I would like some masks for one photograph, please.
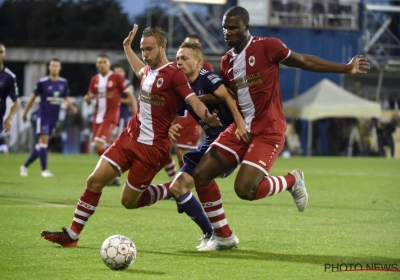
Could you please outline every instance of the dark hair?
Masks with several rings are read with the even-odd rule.
[[[156,27],[157,28],[148,27],[143,30],[142,38],[143,37],[154,37],[156,40],[159,46],[160,46],[163,44],[167,44],[167,41],[165,32],[162,28]]]
[[[224,15],[226,17],[238,16],[241,18],[244,25],[248,25],[250,20],[249,14],[247,10],[244,8],[240,6],[233,6],[226,11]]]
[[[52,61],[61,63],[60,59],[56,58],[53,58],[51,59],[50,60],[51,63]]]
[[[105,54],[102,54],[98,55],[98,58],[108,58],[106,59],[110,60],[109,57]]]
[[[111,67],[114,69],[116,68],[120,68],[123,69],[126,73],[126,69],[120,64],[115,64]]]

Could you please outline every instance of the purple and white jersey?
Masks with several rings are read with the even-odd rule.
[[[70,92],[67,80],[60,77],[56,80],[52,80],[48,77],[42,77],[37,83],[35,88],[33,92],[36,96],[40,95],[40,104],[38,113],[38,117],[49,122],[53,123],[57,122],[59,117],[60,105],[64,102],[64,98],[69,96]]]
[[[205,104],[211,114],[216,113],[223,126],[211,127],[206,123],[204,122],[198,117],[190,106],[191,105],[186,104],[187,109],[190,113],[195,119],[202,127],[207,137],[215,138],[229,126],[234,120],[232,114],[229,109],[226,103],[224,102],[217,104]],[[190,83],[191,88],[193,89],[197,96],[200,96],[209,93],[213,94],[220,86],[224,84],[223,80],[217,73],[202,69],[198,78],[194,82]],[[182,109],[180,106],[180,110]]]
[[[8,95],[13,101],[14,103],[18,97],[18,89],[16,79],[16,75],[11,71],[8,68],[4,67],[0,72],[0,117],[3,117],[6,111],[6,100]]]

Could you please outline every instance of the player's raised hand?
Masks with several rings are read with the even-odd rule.
[[[172,141],[176,141],[176,137],[178,137],[180,136],[179,131],[183,128],[180,124],[176,123],[172,125],[171,125],[169,129],[168,134],[169,139],[174,140]]]
[[[235,132],[235,134],[238,140],[240,140],[248,144],[250,143],[252,139],[251,140],[251,135],[246,129],[246,125],[243,119],[238,125],[237,123],[237,128]]]
[[[134,24],[133,29],[129,32],[128,36],[124,39],[123,44],[124,47],[130,47],[134,38],[136,34],[138,29],[138,25],[136,24]]]
[[[357,55],[353,57],[348,64],[352,66],[351,70],[347,73],[350,74],[366,74],[369,69],[370,69],[370,65],[367,59],[365,58],[361,55]]]
[[[211,114],[206,108],[205,111],[205,122],[211,126],[214,127],[218,126],[222,126],[222,123],[221,123],[219,118],[218,118],[217,114]]]

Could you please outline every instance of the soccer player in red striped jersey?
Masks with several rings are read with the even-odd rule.
[[[286,122],[283,110],[279,81],[279,64],[316,72],[327,72],[347,74],[365,74],[370,67],[366,59],[359,55],[355,56],[349,63],[335,63],[315,56],[296,53],[292,51],[277,38],[272,38],[251,36],[249,32],[249,24],[250,18],[247,10],[239,6],[234,6],[227,10],[223,17],[222,25],[225,42],[232,48],[221,58],[221,73],[223,78],[235,95],[246,123],[247,131],[252,135],[252,142],[248,144],[237,139],[235,132],[237,127],[234,123],[223,132],[211,145],[211,149],[205,154],[193,173],[196,188],[200,189],[205,187],[216,177],[241,164],[234,185],[235,192],[242,200],[256,200],[275,195],[286,190],[290,192],[299,211],[304,211],[308,201],[308,195],[305,188],[303,171],[297,169],[283,176],[269,176],[269,172],[283,147],[285,138]],[[214,245],[210,244],[208,250],[217,250],[220,240],[216,239]],[[198,196],[203,205],[208,202],[206,197]]]
[[[220,126],[221,124],[216,114],[211,114],[190,87],[187,79],[184,73],[166,58],[166,34],[161,28],[147,28],[143,31],[140,46],[144,62],[138,58],[130,47],[139,27],[135,24],[132,30],[124,41],[123,44],[129,63],[140,81],[140,91],[138,109],[136,114],[129,122],[127,127],[110,147],[102,154],[98,163],[93,172],[89,176],[86,183],[86,187],[78,202],[71,225],[68,229],[64,228],[59,232],[42,231],[41,236],[50,241],[65,246],[76,247],[78,242],[80,234],[89,218],[93,215],[99,203],[103,188],[112,180],[129,170],[127,178],[121,196],[121,204],[128,209],[135,209],[149,205],[161,199],[170,193],[169,183],[162,185],[150,185],[153,178],[164,165],[169,153],[170,142],[168,131],[177,113],[180,102],[184,100],[189,104],[200,118],[211,126]]]
[[[119,121],[120,109],[121,92],[128,91],[129,87],[125,86],[123,77],[111,71],[111,64],[109,58],[105,55],[98,55],[96,62],[96,66],[99,73],[93,76],[91,79],[88,91],[84,98],[89,105],[92,101],[92,98],[96,100],[94,116],[92,128],[92,139],[96,152],[100,157],[104,152],[112,131]]]

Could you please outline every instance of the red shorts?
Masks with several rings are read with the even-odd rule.
[[[254,166],[262,171],[267,175],[271,169],[273,164],[278,157],[284,145],[285,138],[285,134],[270,134],[253,136],[251,144],[247,144],[240,140],[238,140],[235,134],[236,129],[236,125],[233,123],[222,133],[219,136],[211,145],[212,147],[216,149],[234,163],[237,164],[243,163]]]
[[[115,124],[110,122],[104,121],[104,122],[96,124],[97,123],[93,123],[92,130],[92,141],[100,141],[106,143],[107,143],[115,126]]]
[[[192,116],[186,111],[186,116],[184,117],[178,117],[174,123],[178,123],[184,128],[179,131],[180,135],[181,136],[177,137],[176,146],[182,148],[193,149],[197,149],[199,140],[201,136],[202,128]]]
[[[144,191],[151,182],[157,173],[167,164],[169,152],[169,147],[155,147],[157,146],[143,144],[135,140],[128,134],[127,130],[124,130],[114,143],[105,151],[101,157],[117,168],[121,175],[129,169],[129,173],[127,179],[127,185],[136,191]]]

